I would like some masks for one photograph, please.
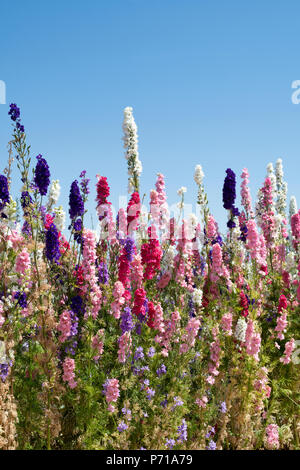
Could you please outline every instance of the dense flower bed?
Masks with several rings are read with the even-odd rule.
[[[8,164],[0,179],[0,449],[299,449],[300,429],[299,395],[300,319],[300,212],[293,197],[286,215],[287,184],[283,181],[282,162],[278,159],[275,171],[270,163],[255,205],[251,202],[248,170],[244,169],[241,176],[241,207],[236,202],[237,185],[235,171],[227,168],[223,189],[223,204],[228,213],[227,234],[221,236],[217,223],[209,209],[203,183],[204,174],[199,164],[193,177],[198,188],[199,219],[192,213],[188,219],[170,217],[165,190],[164,176],[160,173],[150,196],[149,210],[146,215],[141,206],[139,180],[142,168],[138,153],[137,128],[130,108],[125,108],[123,129],[129,180],[129,200],[127,210],[120,209],[115,220],[112,210],[109,183],[104,176],[97,176],[96,208],[101,230],[97,233],[85,227],[84,218],[90,183],[84,170],[71,186],[69,200],[70,227],[68,239],[64,236],[65,212],[58,202],[60,183],[52,180],[46,159],[41,154],[35,158],[32,178],[30,150],[17,105],[11,104],[9,113],[14,128]],[[15,201],[10,194],[12,165],[15,158],[23,185],[20,197]],[[186,187],[178,190],[182,212]]]

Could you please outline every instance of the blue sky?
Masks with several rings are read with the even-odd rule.
[[[181,186],[187,186],[186,201],[195,205],[196,188],[193,178],[194,166],[199,163],[203,166],[210,208],[222,227],[226,219],[226,212],[222,206],[222,187],[226,168],[231,167],[239,177],[244,166],[250,171],[250,186],[253,199],[264,178],[268,162],[282,158],[290,197],[293,193],[299,201],[300,106],[292,103],[292,82],[300,78],[299,44],[300,2],[295,1],[181,0],[70,0],[43,2],[33,0],[9,2],[1,2],[0,13],[1,20],[0,37],[1,44],[0,79],[5,81],[7,89],[7,105],[0,105],[0,155],[2,172],[6,162],[6,145],[12,131],[7,114],[9,102],[15,102],[20,106],[33,156],[41,153],[49,163],[52,177],[60,179],[62,188],[61,202],[66,209],[70,184],[85,168],[91,179],[92,189],[89,207],[93,211],[95,194],[96,173],[107,176],[111,189],[111,201],[116,204],[118,195],[127,193],[127,171],[122,144],[123,107],[132,105],[138,127],[140,158],[143,164],[142,189],[148,195],[155,182],[157,171],[165,174],[170,204],[177,201],[176,191]]]

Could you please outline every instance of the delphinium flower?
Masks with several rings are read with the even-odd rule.
[[[152,279],[157,271],[160,269],[160,263],[162,256],[162,252],[159,241],[156,233],[155,228],[152,224],[152,226],[148,228],[148,233],[150,239],[148,243],[144,243],[141,247],[141,254],[142,262],[145,268],[144,275],[144,279]]]
[[[83,269],[83,274],[85,281],[85,283],[81,290],[88,297],[91,305],[91,314],[94,319],[97,317],[102,301],[102,293],[98,283],[96,272],[96,267],[95,263],[96,259],[96,242],[94,233],[90,230],[84,229],[82,234],[83,244],[83,261],[82,265]]]
[[[3,381],[1,382],[5,382],[9,374],[11,365],[12,365],[12,363],[11,361],[7,363],[1,363],[0,366],[0,379]]]
[[[60,258],[59,243],[59,237],[57,229],[54,223],[52,223],[49,228],[46,232],[45,237],[45,254],[47,258],[50,262],[56,262]]]
[[[147,399],[149,400],[153,400],[151,399],[153,398],[155,394],[155,390],[151,389],[153,388],[148,387],[146,390]]]
[[[74,374],[75,367],[75,363],[74,359],[67,357],[66,357],[63,363],[63,380],[68,383],[68,384],[72,389],[76,387],[78,383],[74,380],[75,378],[75,372]]]
[[[186,353],[187,351],[195,345],[195,342],[200,325],[200,319],[198,318],[190,318],[186,327],[185,326],[185,331],[183,335],[182,336],[182,343],[179,350],[180,354]]]
[[[236,325],[235,334],[235,338],[244,344],[245,340],[247,326],[247,323],[244,318],[239,318]]]
[[[120,318],[121,310],[121,309],[125,302],[125,298],[123,296],[124,292],[125,294],[125,289],[121,281],[117,281],[114,285],[113,291],[112,294],[114,298],[114,300],[111,304],[111,308],[110,312],[116,319]]]
[[[92,358],[96,361],[98,361],[103,353],[104,345],[104,329],[100,329],[95,336],[92,337],[92,345],[93,349],[98,353]]]
[[[11,102],[10,107],[8,114],[10,115],[12,121],[16,121],[20,116],[20,110],[16,104]]]
[[[23,133],[25,132],[24,127],[21,123],[20,114],[20,110],[16,104],[11,102],[10,107],[8,114],[10,115],[12,121],[16,123],[16,130],[21,133]]]
[[[300,209],[296,214],[292,215],[291,220],[291,226],[292,234],[294,238],[293,243],[294,248],[297,249],[298,245],[300,241]]]
[[[248,230],[246,221],[247,219],[244,211],[242,211],[239,216],[238,219],[239,223],[240,235],[238,238],[238,240],[240,240],[245,243],[246,242]],[[235,233],[234,231],[233,233]]]
[[[210,440],[207,447],[205,448],[208,450],[216,450],[216,446],[217,447],[215,442],[212,440]]]
[[[83,226],[81,217],[75,220],[73,225],[74,233],[74,239],[77,243],[81,244],[82,242],[82,236],[81,234]]]
[[[220,411],[223,415],[224,414],[228,411],[227,410],[226,402],[224,401],[220,403]]]
[[[23,274],[30,269],[31,264],[30,257],[30,256],[26,248],[22,248],[24,249],[17,255],[15,263],[15,269],[17,273]]]
[[[212,248],[212,257],[211,274],[211,278],[213,282],[217,281],[218,277],[222,276],[223,272],[223,262],[222,249],[220,245],[218,244],[214,244]]]
[[[127,232],[127,216],[126,211],[123,207],[119,209],[116,219],[117,237],[117,239],[122,240],[123,240],[126,238]]]
[[[135,253],[135,242],[133,238],[129,236],[128,236],[125,241],[124,244],[124,250],[127,258],[130,263],[132,262],[134,253]]]
[[[100,221],[104,219],[107,216],[108,212],[108,206],[112,204],[111,203],[107,201],[107,198],[110,194],[110,189],[107,182],[107,177],[100,177],[100,175],[96,186],[97,192],[96,203],[97,201],[97,213]]]
[[[278,426],[275,424],[269,424],[266,428],[266,444],[268,449],[278,449],[279,447],[279,437]]]
[[[292,216],[298,212],[296,197],[295,196],[291,196],[290,200],[289,209],[289,213],[290,223],[291,221]]]
[[[206,235],[207,238],[211,239],[211,240],[215,238],[218,232],[218,227],[216,222],[213,216],[211,215],[210,214],[207,218]]]
[[[65,352],[70,354],[74,356],[76,351],[77,345],[78,343],[76,337],[78,333],[78,324],[79,320],[77,314],[71,310],[69,310],[70,319],[71,323],[69,333],[68,340],[70,340],[70,342],[65,348]]]
[[[286,295],[281,294],[279,298],[278,305],[277,309],[279,314],[283,311],[281,310],[286,310],[288,306],[287,300],[285,296]]]
[[[49,211],[57,202],[59,198],[60,192],[61,186],[60,188],[59,180],[53,180],[50,186],[48,198],[48,205],[47,207]]]
[[[259,235],[256,224],[254,219],[252,219],[248,221],[247,226],[248,231],[247,232],[247,243],[246,247],[250,250],[250,254],[253,260],[254,258],[260,265],[260,259],[259,250],[260,246],[259,239]]]
[[[187,222],[183,219],[177,238],[177,248],[176,246],[177,253],[174,259],[174,264],[175,280],[181,287],[186,288],[191,291],[193,285],[192,256],[193,252],[192,252],[190,240],[187,237]]]
[[[127,206],[127,233],[130,234],[138,228],[138,221],[140,214],[141,210],[141,206],[140,197],[138,192],[133,192]]]
[[[59,338],[60,343],[61,342],[65,342],[69,337],[71,333],[71,325],[72,327],[70,311],[66,310],[61,313],[61,314],[59,318],[59,323],[57,329],[61,334]]]
[[[163,315],[163,311],[160,304],[158,304],[160,308],[159,309],[159,316],[156,318],[159,320],[156,328],[160,333],[155,337],[155,342],[159,344],[163,348],[161,354],[165,357],[167,357],[169,353],[168,352],[171,347],[171,342],[172,338],[179,334],[179,330],[180,320],[181,318],[180,313],[176,310],[172,312],[170,320],[164,320]]]
[[[163,238],[167,236],[168,224],[170,217],[167,201],[165,189],[164,175],[158,172],[157,176],[157,180],[155,184],[157,197],[158,213],[158,224],[161,231],[165,233],[161,234]]]
[[[127,428],[128,430],[128,425],[122,420],[119,424],[117,428],[119,432],[124,432]]]
[[[277,332],[277,338],[281,340],[285,339],[284,338],[284,334],[283,334],[286,330],[288,323],[287,318],[287,314],[288,313],[284,312],[277,318],[276,328],[275,326],[275,332]]]
[[[179,436],[178,437],[177,442],[182,442],[187,441],[187,424],[185,419],[183,419],[182,422],[182,424],[177,428],[177,432]]]
[[[241,201],[242,205],[244,208],[248,218],[253,215],[252,204],[251,197],[248,185],[249,181],[249,176],[248,169],[244,168],[241,175],[242,180],[243,180],[241,184]]]
[[[286,342],[285,347],[284,356],[280,358],[280,362],[284,363],[282,364],[286,364],[290,363],[291,359],[291,356],[295,348],[295,341],[293,337],[289,342]]]
[[[232,313],[229,312],[224,314],[221,319],[221,327],[225,333],[229,336],[233,335],[232,334]]]
[[[135,351],[134,357],[134,361],[140,360],[144,359],[144,356],[143,347],[139,346],[141,347],[137,347]]]
[[[182,406],[184,403],[182,399],[180,397],[176,396],[174,398],[174,405],[172,407],[172,411],[174,411],[176,407]]]
[[[43,206],[40,209],[41,216],[44,224],[44,228],[48,231],[51,225],[54,221],[54,216],[53,218],[50,214],[46,214],[45,209]]]
[[[128,358],[131,353],[131,349],[132,341],[130,331],[125,331],[120,337],[118,341],[119,348],[118,351],[118,359],[120,363],[125,363],[127,358]]]
[[[270,179],[271,183],[273,196],[273,200],[275,199],[276,195],[277,188],[276,181],[276,176],[274,172],[274,168],[272,163],[270,162],[267,166],[267,174],[266,176]]]
[[[117,379],[107,379],[105,383],[104,382],[104,387],[103,392],[105,395],[107,403],[112,404],[110,403],[115,402],[117,401],[120,394],[119,389],[119,380]]]
[[[71,306],[71,310],[78,315],[83,316],[83,315],[85,312],[85,304],[83,298],[79,295],[75,295],[77,296],[72,297],[70,304]]]
[[[130,286],[130,263],[125,247],[121,248],[121,253],[118,260],[118,276],[119,282],[123,283],[124,289]]]
[[[22,292],[18,291],[14,294],[14,298],[18,300],[18,306],[19,304],[21,308],[27,308],[27,297],[25,292]]]
[[[124,114],[123,129],[124,135],[123,139],[124,143],[124,147],[126,150],[125,155],[128,165],[128,192],[130,193],[133,191],[139,191],[139,178],[141,174],[142,170],[142,165],[139,159],[138,146],[138,142],[137,127],[133,116],[131,107],[126,107],[124,110]]]
[[[172,439],[167,439],[165,443],[165,447],[169,449],[170,450],[172,450],[175,444],[176,444],[175,440],[171,438]]]
[[[236,177],[234,172],[229,168],[226,171],[227,176],[225,178],[223,188],[223,207],[230,211],[230,217],[227,225],[230,229],[235,227],[234,217],[240,214],[234,206],[236,195]]]
[[[137,289],[134,294],[134,305],[132,309],[132,312],[137,316],[141,314],[141,315],[145,315],[146,312],[145,307],[146,295],[146,291],[142,288],[138,289]]]
[[[9,203],[9,195],[8,182],[6,176],[2,175],[0,175],[0,211],[2,211],[7,203]]]
[[[143,281],[143,267],[141,257],[142,256],[138,253],[138,254],[134,255],[130,267],[130,279],[131,285],[135,290],[142,287]]]
[[[206,380],[208,384],[213,385],[215,381],[215,376],[219,375],[219,373],[218,369],[220,365],[220,358],[221,352],[220,341],[217,339],[211,343],[210,346],[210,361],[208,365],[208,370],[209,374]]]
[[[248,299],[243,291],[241,291],[239,295],[240,297],[240,306],[242,309],[241,315],[245,317],[247,317],[249,313],[248,309],[249,305],[249,303]]]
[[[151,301],[148,302],[147,322],[147,326],[148,326],[153,329],[157,329],[160,330],[160,326],[162,321],[163,321],[163,313],[160,304],[156,304],[156,305]]]
[[[22,191],[20,199],[21,205],[24,211],[24,214],[26,214],[26,208],[32,203],[32,199],[30,193],[27,191]]]
[[[34,179],[35,186],[36,186],[40,194],[43,196],[47,194],[48,187],[50,183],[50,173],[48,165],[46,161],[42,156],[43,155],[39,155],[36,157],[38,161],[36,165]]]
[[[89,184],[90,180],[91,179],[86,178],[86,170],[83,170],[80,174],[81,181],[80,182],[81,189],[84,195],[88,195],[90,192],[88,184]]]
[[[194,180],[198,187],[198,197],[197,201],[200,205],[204,204],[205,200],[205,196],[203,184],[204,173],[201,165],[196,165],[194,173]]]
[[[159,377],[164,374],[166,374],[167,370],[165,365],[163,363],[156,371],[156,373]]]
[[[122,411],[123,415],[125,415],[126,418],[129,422],[132,418],[132,415],[131,410],[125,407],[123,407],[121,411]]]
[[[155,349],[154,347],[150,347],[148,351],[147,356],[151,358],[153,357],[155,353]]]
[[[130,308],[127,305],[127,308],[126,306],[121,314],[121,321],[120,326],[123,334],[124,332],[131,331],[134,327]]]
[[[192,299],[193,298],[189,298],[188,303],[189,313],[189,317],[191,317],[191,318],[196,316],[195,304],[194,303]]]
[[[55,225],[57,226],[58,230],[62,232],[65,228],[65,221],[66,215],[64,211],[62,206],[60,206],[54,208],[54,217]]]
[[[109,278],[107,262],[101,261],[98,265],[98,278],[100,283],[103,284],[108,284]]]
[[[193,302],[196,306],[201,307],[202,303],[203,292],[202,291],[200,288],[195,288],[193,292],[192,297]]]
[[[203,398],[197,398],[195,401],[196,404],[201,408],[205,408],[208,402],[208,398],[204,395],[204,396],[201,397]]]
[[[260,350],[261,340],[260,334],[254,331],[254,324],[252,319],[249,319],[247,326],[245,337],[245,342],[246,350],[247,354],[248,354],[254,357],[254,358],[258,363],[259,359],[258,354]]]
[[[27,220],[25,220],[21,230],[23,235],[25,235],[29,237],[30,236],[32,236],[32,230],[30,225]]]
[[[77,180],[75,180],[71,185],[71,187],[69,197],[69,214],[71,219],[73,220],[77,217],[83,216],[84,212],[84,205],[83,201],[78,184]]]
[[[272,245],[274,240],[275,232],[275,226],[273,206],[272,187],[270,178],[266,178],[263,186],[261,189],[261,196],[262,194],[261,200],[262,212],[260,215],[259,220],[263,233],[266,243],[266,245],[269,249]]]
[[[278,158],[276,164],[276,173],[275,171],[276,177],[277,195],[276,208],[277,212],[283,217],[285,217],[286,208],[287,190],[287,183],[283,181],[283,172],[282,159]]]

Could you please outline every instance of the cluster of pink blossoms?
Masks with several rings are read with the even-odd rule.
[[[74,388],[77,386],[77,382],[73,379],[75,379],[75,372],[74,374],[75,366],[75,362],[73,358],[67,357],[65,359],[63,363],[63,377],[62,377],[65,382],[67,382],[70,387],[70,388]]]
[[[291,359],[291,356],[295,348],[295,341],[293,337],[290,341],[286,342],[285,347],[284,356],[280,358],[280,362],[284,363],[282,364],[286,364],[290,363]]]
[[[253,214],[251,197],[248,185],[249,181],[249,176],[248,169],[244,168],[241,175],[242,180],[241,187],[241,202],[248,216],[252,216]]]
[[[211,344],[210,347],[210,360],[208,370],[210,375],[207,376],[206,382],[212,386],[215,382],[215,377],[219,375],[219,373],[218,369],[220,365],[220,359],[221,349],[219,340],[217,338],[217,330],[214,335],[215,339]]]
[[[92,358],[96,361],[98,361],[103,353],[104,345],[104,329],[100,329],[95,336],[92,337],[92,346],[95,351],[97,351],[97,355],[96,355]]]
[[[246,350],[247,354],[253,356],[256,361],[260,361],[259,360],[258,354],[260,350],[261,340],[260,334],[254,331],[254,324],[252,320],[248,320],[248,321],[245,338],[245,342]]]
[[[114,412],[115,408],[112,404],[112,402],[116,402],[117,401],[120,394],[119,389],[119,380],[117,379],[109,379],[105,382],[104,387],[104,392],[106,399],[107,403],[109,404],[108,409],[109,411]]]
[[[102,296],[101,289],[98,284],[98,280],[96,274],[96,268],[95,264],[96,256],[96,243],[94,233],[90,230],[83,230],[83,262],[82,264],[83,274],[86,284],[82,288],[82,292],[89,295],[90,301],[92,306],[91,310],[91,314],[94,319],[96,318],[100,309]]]
[[[180,346],[180,354],[185,353],[191,348],[194,346],[196,337],[199,330],[199,329],[201,323],[199,318],[193,317],[194,318],[190,318],[188,323],[186,327],[186,331],[182,337],[182,343]]]
[[[278,426],[275,424],[269,424],[266,428],[266,444],[268,449],[278,449],[279,447],[279,437]]]
[[[15,269],[17,273],[23,274],[28,270],[29,270],[31,265],[30,258],[29,254],[26,248],[22,248],[24,249],[18,255],[15,262]]]
[[[179,323],[181,318],[180,314],[177,310],[171,313],[171,318],[164,320],[164,325],[161,324],[159,334],[155,337],[155,341],[163,348],[161,354],[166,357],[168,356],[168,352],[171,347],[171,341],[174,337],[174,341],[177,342],[180,340],[175,336],[179,327]]]
[[[130,355],[132,342],[131,335],[129,331],[125,331],[121,336],[118,341],[119,346],[118,353],[118,359],[120,363],[125,363],[128,356]]]
[[[113,301],[111,305],[111,309],[110,313],[112,313],[115,318],[118,319],[120,318],[121,309],[123,306],[125,302],[125,298],[123,296],[125,292],[125,289],[121,281],[116,281],[113,291],[113,296],[115,300]]]
[[[227,333],[228,337],[232,335],[232,313],[227,313],[223,315],[221,319],[221,327],[223,331]]]
[[[59,339],[60,342],[65,342],[68,338],[70,336],[72,324],[71,320],[70,311],[66,310],[61,313],[58,326],[57,325],[57,330],[61,332]]]
[[[284,338],[284,334],[283,334],[286,330],[288,323],[287,318],[287,314],[285,311],[281,316],[277,318],[277,323],[275,329],[275,330],[277,333],[277,338],[281,340],[285,339]]]

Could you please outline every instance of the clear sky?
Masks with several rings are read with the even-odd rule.
[[[0,80],[5,81],[7,90],[6,105],[0,104],[0,172],[6,164],[6,145],[12,129],[7,115],[9,102],[16,102],[21,109],[22,118],[34,156],[41,153],[49,163],[52,177],[60,180],[62,188],[61,202],[66,207],[71,182],[86,168],[92,184],[90,208],[94,206],[96,174],[107,175],[113,197],[109,198],[115,205],[119,195],[127,192],[127,170],[121,138],[124,106],[132,106],[138,127],[140,158],[143,164],[142,189],[148,195],[155,182],[157,171],[165,174],[170,204],[177,201],[177,188],[187,186],[186,201],[195,205],[196,187],[193,180],[194,166],[200,162],[205,174],[205,184],[212,212],[223,226],[227,214],[222,205],[222,187],[226,168],[231,167],[239,177],[244,166],[250,171],[250,186],[253,199],[264,178],[268,162],[282,158],[290,196],[294,194],[299,202],[300,106],[292,103],[292,82],[300,78],[300,2],[296,0],[108,0],[87,0],[15,1],[3,0],[0,9]]]

